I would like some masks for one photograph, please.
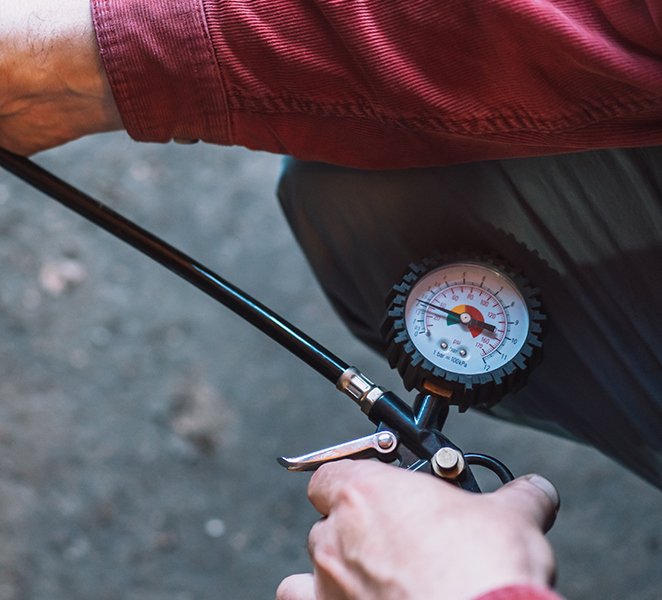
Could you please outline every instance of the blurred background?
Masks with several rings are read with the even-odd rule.
[[[293,456],[370,433],[371,425],[358,408],[323,378],[220,305],[158,265],[6,173],[0,171],[0,600],[232,600],[273,598],[280,579],[291,573],[309,570],[305,536],[317,517],[305,496],[308,475],[287,472],[275,462],[278,455]],[[235,148],[134,144],[123,134],[106,134],[38,155],[36,161],[176,246],[271,307],[377,383],[406,394],[385,362],[350,336],[323,297],[280,212],[274,193],[280,167],[280,157]],[[538,471],[558,485],[563,501],[557,524],[549,536],[559,556],[559,590],[571,600],[652,600],[662,598],[662,494],[591,449],[472,414],[452,415],[445,433],[465,451],[484,452],[500,458],[518,475]],[[440,553],[449,551],[453,541],[440,540]]]

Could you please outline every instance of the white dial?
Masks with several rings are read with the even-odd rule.
[[[474,375],[495,370],[503,366],[517,354],[526,341],[529,330],[529,314],[526,302],[516,286],[505,274],[483,263],[464,261],[448,264],[428,272],[411,289],[405,305],[405,326],[411,340],[418,351],[433,364],[449,372],[468,375]]]

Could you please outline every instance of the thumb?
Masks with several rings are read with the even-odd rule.
[[[535,474],[531,474],[516,479],[505,485],[494,493],[501,501],[506,502],[525,516],[529,518],[545,533],[551,528],[555,520],[560,504],[560,497],[554,485],[542,476]]]

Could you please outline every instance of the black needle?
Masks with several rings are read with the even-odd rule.
[[[452,315],[457,316],[462,324],[473,325],[478,326],[491,332],[496,332],[496,327],[494,326],[473,318],[469,313],[458,313],[441,307],[419,299],[417,301],[420,303],[430,307]],[[469,319],[462,319],[463,315],[469,316]]]

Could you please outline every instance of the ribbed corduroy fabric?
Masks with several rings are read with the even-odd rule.
[[[602,147],[662,144],[662,5],[654,0],[625,2],[618,0],[414,0],[407,2],[372,0],[91,0],[101,52],[124,124],[135,140],[164,142],[174,137],[199,138],[219,144],[234,144],[344,165],[371,168],[439,165],[488,159],[556,153]]]

